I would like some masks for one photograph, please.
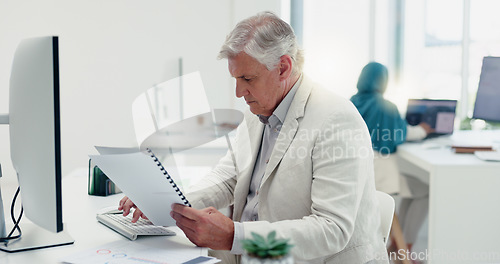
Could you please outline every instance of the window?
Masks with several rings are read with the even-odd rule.
[[[400,88],[405,90],[404,94],[411,98],[460,99],[461,95],[461,83],[462,77],[461,73],[462,57],[462,2],[454,0],[428,0],[424,1],[407,1],[405,9],[403,66],[402,71],[404,77]]]
[[[404,110],[408,98],[434,98],[459,100],[458,117],[463,118],[471,116],[480,75],[483,56],[500,56],[500,29],[500,21],[497,17],[500,1],[496,0],[428,0],[416,1],[394,0],[362,0],[342,1],[320,0],[309,1],[305,0],[302,7],[303,21],[303,44],[306,54],[304,72],[327,87],[348,98],[356,92],[356,82],[362,67],[368,62],[374,60],[388,66],[390,79],[386,97],[397,104],[400,110]]]
[[[348,98],[356,92],[356,84],[359,73],[369,58],[369,8],[367,0],[335,1],[326,0],[303,1],[303,46],[305,54],[304,72],[309,76],[326,87]]]
[[[498,18],[498,11],[500,8],[500,1],[494,0],[474,0],[470,2],[470,34],[469,55],[467,92],[468,94],[468,115],[471,116],[475,100],[475,97],[478,86],[483,57],[488,56],[500,56],[500,27],[500,21]]]

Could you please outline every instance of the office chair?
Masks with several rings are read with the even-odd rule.
[[[383,241],[387,244],[393,221],[393,218],[395,210],[395,203],[394,198],[389,195],[386,193],[380,191],[376,191],[377,198],[379,202],[379,206],[381,215],[381,228]]]
[[[387,244],[390,235],[395,241],[397,248],[402,249],[408,250],[406,243],[403,236],[397,215],[395,213],[395,202],[393,197],[386,193],[380,191],[376,191],[376,194],[379,201],[379,205],[381,216],[381,230],[383,242]],[[400,260],[402,264],[412,264],[410,260],[405,258]]]

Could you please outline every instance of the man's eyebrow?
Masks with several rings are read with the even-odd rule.
[[[250,78],[254,78],[258,76],[256,75],[244,75],[246,74],[239,76],[234,76],[234,78],[243,78],[247,79]]]

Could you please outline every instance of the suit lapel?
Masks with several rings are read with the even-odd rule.
[[[306,103],[312,88],[310,81],[306,76],[304,76],[301,84],[297,91],[291,104],[281,130],[270,157],[261,185],[262,186],[276,168],[284,156],[295,136],[297,132],[299,124],[299,118],[303,117]]]

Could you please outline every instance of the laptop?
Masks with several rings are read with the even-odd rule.
[[[435,131],[426,137],[429,138],[444,135],[449,135],[453,133],[457,100],[444,100],[422,99],[409,99],[406,114],[406,119],[409,125],[417,125],[424,122],[430,125]]]

